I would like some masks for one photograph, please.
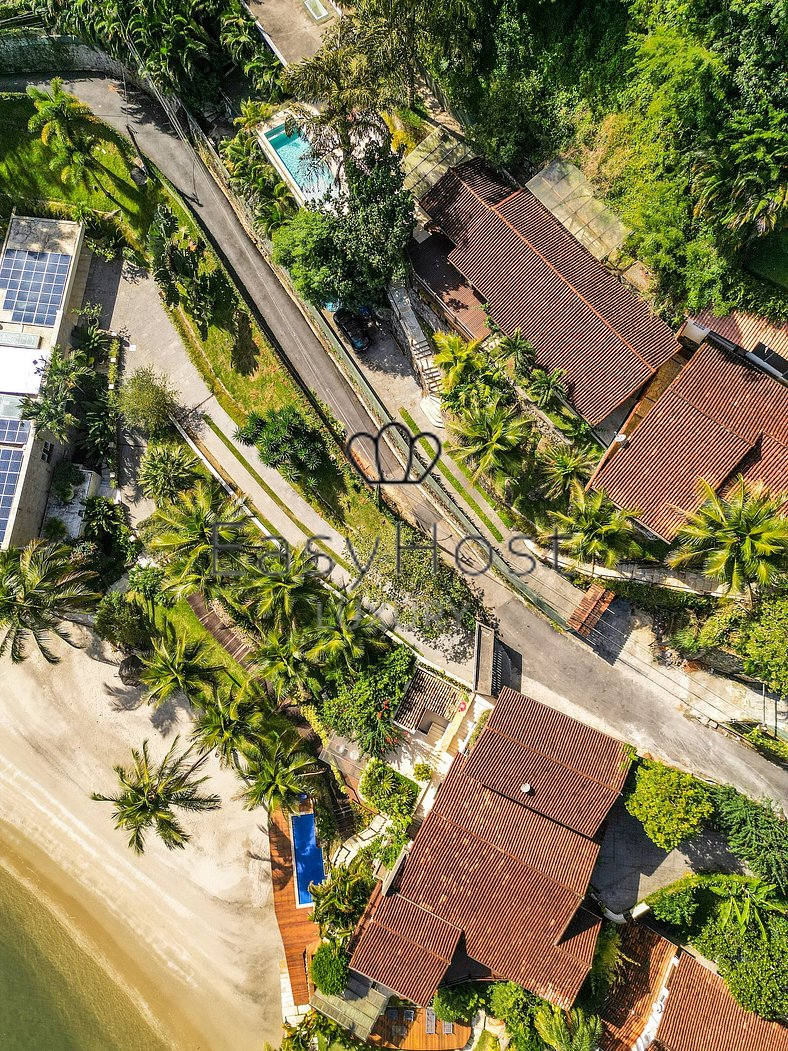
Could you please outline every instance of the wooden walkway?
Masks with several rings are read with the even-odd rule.
[[[465,1046],[469,1042],[472,1030],[468,1027],[455,1022],[446,1026],[439,1020],[435,1020],[435,1033],[427,1033],[426,1016],[426,1009],[410,1005],[404,1006],[392,1000],[389,1006],[382,1014],[372,1031],[368,1043],[375,1046],[397,1048],[403,1051],[454,1051]]]
[[[219,644],[240,664],[245,667],[249,667],[249,655],[252,647],[234,630],[232,626],[219,615],[208,607],[202,594],[197,593],[189,596],[187,600],[190,607],[200,622]]]
[[[279,809],[269,819],[270,852],[274,898],[274,908],[284,948],[286,962],[295,1006],[308,1005],[311,991],[308,976],[308,962],[320,939],[318,926],[309,919],[312,910],[308,907],[298,908],[296,902],[296,891],[289,818]]]

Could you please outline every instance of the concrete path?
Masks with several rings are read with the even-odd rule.
[[[525,692],[636,745],[639,749],[714,779],[730,782],[753,796],[769,796],[788,809],[788,783],[783,770],[752,751],[681,714],[681,706],[695,700],[687,687],[637,653],[607,660],[571,635],[559,633],[490,574],[478,579],[487,607],[495,613],[502,641],[510,648],[515,664],[522,662],[521,686]],[[120,86],[100,77],[67,80],[65,86],[92,107],[101,118],[125,133],[127,122],[131,124],[143,150],[158,164],[180,192],[186,196],[297,371],[351,432],[375,426],[343,375],[317,339],[301,313],[247,237],[225,199],[192,151],[179,141],[152,104],[136,95],[125,101]],[[440,543],[456,543],[456,534],[418,492],[418,487],[404,487],[410,514],[422,522],[438,521]],[[44,78],[0,77],[0,89],[21,91],[28,82],[42,83]],[[183,360],[167,364],[167,369],[186,368]],[[397,469],[393,453],[384,466]],[[234,456],[231,471],[234,478],[237,468]]]

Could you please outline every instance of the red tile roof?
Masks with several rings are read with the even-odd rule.
[[[519,328],[535,345],[539,364],[548,369],[564,368],[575,408],[592,424],[600,423],[641,389],[661,365],[680,349],[669,326],[652,314],[646,304],[624,286],[576,241],[528,189],[514,189],[499,179],[483,162],[475,159],[450,170],[420,201],[421,206],[456,246],[447,258],[488,302],[491,318],[508,334]]]
[[[600,847],[594,836],[603,817],[603,799],[609,808],[623,783],[627,762],[622,744],[505,688],[470,758],[458,755],[396,879],[393,894],[380,922],[381,903],[360,933],[350,966],[417,1003],[426,1003],[448,968],[444,927],[432,931],[426,924],[417,935],[403,902],[463,933],[460,951],[497,976],[512,980],[566,1008],[572,1005],[589,971],[601,920],[581,907]],[[512,743],[539,761],[550,791],[538,787],[527,801],[519,790],[511,796],[483,780],[497,779],[496,753],[508,755]],[[472,776],[471,769],[480,748],[486,759],[476,764],[483,777]],[[400,925],[390,921],[403,908],[405,919]],[[562,776],[568,786],[563,795],[556,788]],[[534,786],[545,784],[535,767]],[[573,812],[586,809],[592,818]]]
[[[788,1028],[781,1024],[767,1021],[741,1007],[733,998],[722,979],[685,952],[681,956],[678,967],[669,981],[669,994],[657,1032],[658,1042],[669,1051],[788,1051]]]
[[[761,341],[781,355],[788,355],[788,322],[774,322],[755,314],[735,312],[723,317],[718,317],[710,310],[706,310],[688,319],[694,323],[732,341],[747,350],[752,350]]]
[[[624,785],[629,764],[620,742],[554,709],[536,702],[505,687],[469,760],[467,773],[489,788],[585,836],[593,837]],[[521,789],[527,783],[531,790],[527,795]]]
[[[788,389],[767,374],[707,342],[699,348],[630,436],[630,444],[607,455],[591,480],[592,487],[604,490],[617,505],[637,510],[639,520],[668,541],[674,537],[684,519],[683,511],[694,512],[701,504],[697,481],[702,477],[719,491],[740,472],[749,480],[761,479],[775,492],[788,491]]]
[[[601,1013],[603,1028],[600,1044],[601,1051],[631,1051],[645,1031],[655,1004],[663,989],[672,962],[678,951],[678,947],[642,923],[630,922],[618,928],[621,938],[622,966],[617,981],[609,993]]]

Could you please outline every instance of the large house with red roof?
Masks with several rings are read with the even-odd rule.
[[[561,713],[505,688],[470,755],[458,755],[410,849],[357,931],[350,968],[385,989],[415,1003],[427,1006],[440,984],[471,978],[494,977],[515,981],[536,994],[568,1009],[574,1002],[591,968],[601,919],[584,901],[599,851],[603,824],[624,783],[630,760],[623,744]]]

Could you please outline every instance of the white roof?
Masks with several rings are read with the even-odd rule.
[[[41,349],[8,347],[0,347],[0,393],[5,394],[26,395],[34,395],[39,392],[42,378],[38,371],[38,367],[43,361]]]

